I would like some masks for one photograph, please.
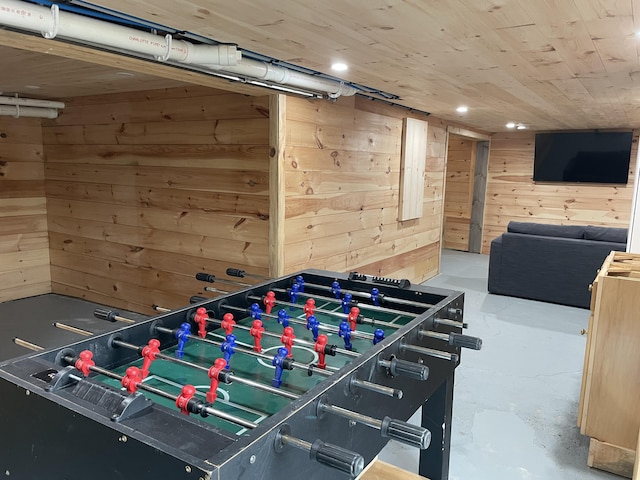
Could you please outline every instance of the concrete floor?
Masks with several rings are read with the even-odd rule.
[[[586,467],[589,438],[580,435],[576,422],[586,339],[579,331],[588,325],[589,310],[487,294],[488,256],[443,250],[441,274],[424,284],[465,292],[465,321],[470,325],[466,333],[483,338],[483,348],[479,351],[465,350],[456,373],[454,396],[450,480],[589,480],[620,479],[620,477]],[[380,454],[381,459],[412,471],[417,471],[417,453],[393,441]]]
[[[580,335],[580,329],[586,328],[589,314],[587,310],[486,294],[488,256],[444,250],[442,257],[442,273],[425,284],[465,292],[465,320],[470,325],[467,334],[483,338],[483,349],[479,351],[464,351],[460,367],[456,370],[450,472],[450,480],[597,480],[622,478],[586,467],[588,438],[582,436],[575,427],[586,337]],[[81,339],[80,335],[55,328],[50,324],[59,321],[97,333],[115,329],[122,326],[93,318],[94,304],[80,300],[48,295],[21,301],[0,303],[0,361],[30,352],[14,344],[12,338],[18,337],[45,347],[64,345]],[[417,471],[417,451],[391,441],[380,455],[381,459],[411,471]],[[38,326],[23,319],[41,318]]]

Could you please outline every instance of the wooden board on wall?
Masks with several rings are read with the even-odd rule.
[[[44,161],[40,120],[34,119],[0,117],[0,302],[50,292],[49,249],[47,237],[46,202],[44,187]]]
[[[400,167],[400,199],[398,221],[405,221],[422,217],[422,212],[424,193],[424,179],[427,148],[427,137],[428,125],[426,121],[409,118],[405,118],[403,124],[402,149]]]
[[[429,121],[424,165],[426,169],[421,186],[423,199],[420,206],[424,210],[421,218],[398,222],[399,212],[402,130],[402,121],[408,114],[400,109],[363,102],[358,99],[341,99],[336,104],[292,98],[287,98],[287,120],[285,236],[286,240],[285,260],[287,272],[311,267],[338,271],[361,270],[366,273],[389,276],[401,275],[414,281],[423,281],[438,273],[442,215],[446,126],[436,119]]]
[[[51,234],[51,268],[54,291],[73,295],[141,312],[151,313],[150,304],[157,303],[170,308],[187,304],[189,296],[203,287],[193,276],[200,270],[222,276],[228,266],[267,274],[268,270],[269,226],[268,102],[266,97],[251,97],[197,89],[189,96],[180,88],[157,95],[153,93],[113,95],[69,102],[62,117],[43,126],[44,147],[47,158],[45,173],[48,202],[47,217]]]
[[[483,253],[488,253],[491,240],[502,234],[511,220],[529,222],[575,225],[598,225],[627,228],[629,224],[635,172],[635,160],[638,150],[638,132],[634,132],[629,180],[627,185],[571,184],[541,184],[532,182],[535,132],[519,133],[497,134],[492,137],[488,171],[484,226],[483,231]]]

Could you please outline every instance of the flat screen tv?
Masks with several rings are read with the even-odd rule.
[[[632,140],[632,132],[582,132],[540,133],[535,135],[535,147],[533,180],[537,182],[565,182],[627,184],[628,178]]]

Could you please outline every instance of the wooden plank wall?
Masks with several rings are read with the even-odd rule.
[[[333,103],[288,97],[287,102],[287,130],[285,164],[286,195],[285,216],[285,265],[288,272],[308,267],[339,271],[357,271],[370,274],[407,278],[418,283],[438,273],[439,264],[446,135],[446,125],[436,119],[428,118],[428,135],[423,214],[421,218],[402,222],[398,220],[402,118],[409,115],[408,111],[358,98],[345,98]]]
[[[475,157],[477,141],[455,135],[449,135],[445,191],[444,222],[444,232],[443,236],[444,248],[466,251],[469,251],[469,242],[473,192]]]
[[[190,295],[202,292],[203,284],[192,278],[197,271],[207,271],[222,277],[228,265],[260,274],[268,274],[268,220],[269,216],[268,153],[268,97],[251,97],[198,87],[77,98],[69,103],[62,116],[42,126],[46,156],[46,188],[51,250],[53,291],[136,311],[152,313],[150,306],[155,303],[171,308],[186,305]]]
[[[638,142],[638,132],[634,132],[629,181],[627,185],[618,186],[606,185],[552,184],[534,184],[532,180],[535,133],[531,132],[496,134],[492,136],[489,163],[483,239],[483,253],[489,253],[490,241],[503,233],[511,220],[554,224],[583,225],[600,225],[625,228],[629,226]]]
[[[44,161],[40,120],[22,118],[0,117],[0,302],[20,298],[47,293],[51,291],[44,177]]]

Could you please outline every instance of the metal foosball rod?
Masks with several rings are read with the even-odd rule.
[[[360,354],[335,346],[332,350],[332,354],[337,353],[354,358],[360,357]],[[315,348],[315,343],[303,339],[295,338],[294,345],[299,345],[306,346],[311,348]],[[266,336],[279,339],[281,338],[281,334],[274,333],[266,330],[261,333]],[[250,332],[252,327],[236,324],[232,328]],[[221,325],[223,321],[208,316],[207,322],[209,322]],[[294,321],[295,319],[288,319],[289,322],[301,325],[305,325],[305,322],[301,321]],[[261,316],[269,316],[277,319],[277,316],[262,313]],[[237,308],[246,312],[246,309],[242,309],[239,307],[233,307],[233,309]],[[334,331],[334,329],[325,328],[326,331]],[[318,328],[322,330],[322,324]],[[226,308],[231,306],[225,305]]]
[[[310,373],[317,373],[323,376],[329,376],[333,375],[333,372],[317,368],[312,364],[303,364],[288,358],[286,358],[282,368],[289,370],[296,368],[305,369]],[[268,355],[264,354],[245,348],[239,347],[235,347],[236,352],[260,358],[269,362],[272,362],[273,358]],[[193,340],[210,344],[220,347],[223,342],[200,337],[196,335],[188,334],[186,338]],[[156,326],[155,328],[157,332],[166,333],[175,336],[176,331],[165,327]],[[97,309],[93,314],[98,318],[103,318],[104,312]]]
[[[249,386],[274,394],[291,399],[295,399],[299,398],[299,395],[248,379],[239,376],[229,370],[225,376],[229,378],[229,382],[222,382],[227,383],[235,382]],[[157,358],[199,370],[208,373],[211,367],[206,367],[162,353],[157,352],[153,354]],[[144,347],[138,346],[116,339],[111,341],[112,345],[140,352],[141,353]]]
[[[33,351],[38,352],[45,350],[45,348],[41,346],[36,344],[17,337],[13,337],[13,343],[17,345],[28,349]]]
[[[429,448],[431,438],[431,432],[427,429],[423,427],[410,424],[406,422],[385,416],[382,420],[352,411],[338,406],[332,405],[327,402],[326,397],[322,397],[317,404],[317,412],[318,418],[322,418],[324,413],[330,413],[373,428],[379,430],[382,437],[390,438],[410,446],[416,447],[422,450]]]
[[[415,317],[419,315],[413,314],[409,312],[371,305],[369,304],[363,304],[352,300],[349,306],[364,307],[362,308],[374,309],[379,312],[397,315],[401,315]],[[312,294],[308,292],[298,292],[298,295],[309,298],[326,300],[336,302],[338,299],[328,296],[316,294]],[[394,328],[400,328],[402,325],[395,324],[378,320],[374,320],[376,325],[386,326]],[[272,288],[271,291],[288,294],[292,289]]]
[[[393,388],[359,379],[355,375],[350,378],[350,387],[356,388],[360,388],[394,398],[401,399],[403,396],[403,391],[399,389]],[[157,311],[164,313],[170,312],[172,310],[156,305],[152,307]],[[204,299],[200,299],[196,301],[206,300]]]
[[[244,313],[250,316],[250,309],[224,304],[219,307],[229,310],[236,311]],[[320,330],[332,333],[338,333],[339,328],[335,326],[319,324],[318,329]],[[371,341],[374,337],[374,335],[366,332],[355,331],[351,334],[356,337],[361,337]],[[289,323],[292,323],[298,325],[306,326],[306,321],[291,317],[287,319]],[[357,353],[342,349],[335,349],[345,355],[355,357],[360,356]],[[278,321],[278,316],[273,314],[269,314],[262,312],[261,317],[272,318]],[[281,302],[277,302],[286,306],[288,306]],[[316,310],[321,313],[325,311]],[[297,306],[301,308],[303,307]]]
[[[180,399],[184,399],[184,406],[180,408],[183,413],[194,413],[206,416],[210,415],[222,419],[249,429],[257,428],[257,424],[228,413],[216,409],[199,400],[194,401],[191,397],[180,395],[174,395],[157,388],[150,386],[141,382],[136,385],[136,388],[155,394],[176,402],[176,405]],[[96,366],[93,362],[92,358],[93,352],[86,350],[76,357],[70,355],[66,355],[61,358],[69,365],[72,365],[86,376],[91,372],[97,373],[122,382],[126,377],[115,373],[107,369]],[[184,385],[183,393],[188,386],[195,393],[195,387],[188,385]]]
[[[291,430],[289,424],[283,424],[280,428],[274,440],[275,452],[280,453],[283,451],[285,446],[290,446],[308,453],[310,458],[318,462],[346,473],[352,477],[358,476],[364,468],[364,459],[361,455],[338,446],[326,443],[318,439],[313,443],[291,436]]]
[[[451,332],[447,334],[428,330],[422,329],[418,331],[419,336],[424,337],[434,338],[445,341],[450,345],[457,347],[461,347],[476,350],[480,350],[482,346],[482,341],[480,338]]]

